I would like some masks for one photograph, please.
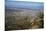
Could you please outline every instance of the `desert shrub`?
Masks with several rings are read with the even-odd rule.
[[[43,21],[44,17],[44,15],[45,14],[41,13],[38,15],[41,20],[39,21],[41,25],[40,24],[40,28],[43,28],[44,26],[44,19]]]
[[[15,24],[18,26],[18,29],[26,29],[31,28],[31,22],[27,19],[30,19],[26,16],[23,20],[22,22],[22,19],[20,23],[20,21]],[[27,22],[27,20],[28,20],[28,21]]]
[[[31,23],[29,18],[31,17],[27,16],[22,16],[18,17],[14,16],[7,16],[6,19],[8,22],[7,21],[8,26],[11,26],[7,29],[26,29],[31,28]],[[18,18],[20,19],[15,19]]]
[[[17,15],[13,16],[12,15],[10,16],[6,16],[6,18],[5,18],[7,22],[8,26],[11,26],[7,29],[28,29],[33,27],[34,26],[35,28],[34,24],[40,27],[37,28],[43,28],[44,23],[43,18],[43,13],[39,12],[41,13],[39,13],[35,16],[38,16],[35,18],[33,23],[34,23],[32,27],[32,23],[30,21],[34,20],[30,17],[32,16],[22,16],[18,15],[17,17]]]
[[[7,21],[7,25],[13,25],[11,24],[15,23],[15,16],[7,16],[5,20]]]
[[[44,20],[43,20],[43,16],[44,16],[42,12],[37,13],[36,16],[31,20],[32,22],[31,22],[32,30],[33,28],[43,28],[44,27]],[[33,21],[32,20],[33,20]]]
[[[37,15],[37,17],[38,17],[42,20],[39,21],[39,25],[40,27],[38,28],[43,28],[44,26],[44,22],[43,18],[44,20],[44,16],[43,12],[39,12]]]

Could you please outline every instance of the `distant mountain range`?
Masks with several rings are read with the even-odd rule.
[[[6,15],[12,15],[16,13],[14,12],[20,12],[20,14],[29,15],[30,15],[34,16],[36,13],[43,12],[44,7],[44,3],[42,2],[31,2],[19,1],[6,1],[5,6],[6,6],[5,9]]]

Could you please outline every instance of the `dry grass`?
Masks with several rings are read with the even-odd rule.
[[[10,15],[12,16],[7,16],[6,19],[8,27],[8,29],[16,29],[14,30],[18,29],[16,30],[21,29],[34,29],[39,28],[43,28],[43,17],[42,19],[43,16],[42,15],[36,16],[32,18],[31,16],[14,16]]]

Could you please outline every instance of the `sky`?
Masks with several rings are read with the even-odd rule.
[[[45,0],[6,0],[9,1],[27,1],[32,2],[30,1],[37,2],[43,2]]]
[[[27,2],[22,2],[20,1],[25,1],[23,0],[7,0],[6,3],[7,8],[15,8],[13,7],[19,8],[23,8],[34,9],[43,9],[43,5],[42,0],[39,4],[39,2],[33,3],[31,3],[31,0],[25,0]],[[19,2],[18,3],[18,1],[19,1]]]

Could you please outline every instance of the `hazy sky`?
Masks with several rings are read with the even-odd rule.
[[[25,2],[17,1],[13,2],[15,1],[9,1],[11,2],[6,2],[6,6],[9,8],[15,8],[13,7],[19,8],[23,8],[34,9],[43,9],[43,3],[37,2],[36,3],[30,2]]]
[[[9,1],[29,1],[32,2],[30,1],[37,2],[43,2],[45,0],[6,0]]]

